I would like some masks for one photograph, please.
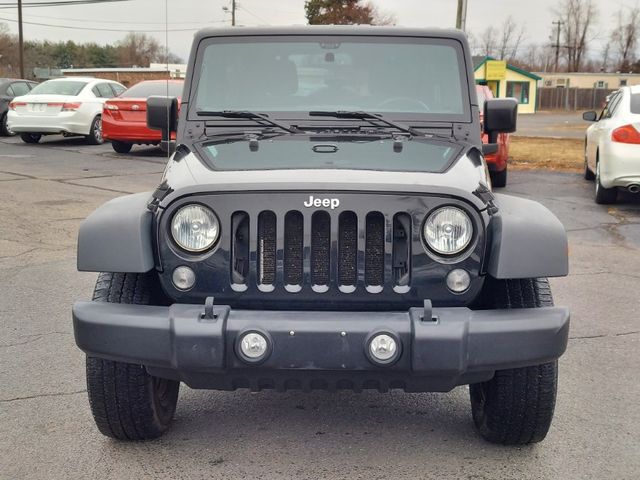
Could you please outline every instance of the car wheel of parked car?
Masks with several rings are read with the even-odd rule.
[[[506,186],[507,182],[507,169],[505,166],[505,169],[501,171],[496,171],[490,172],[491,181],[492,187],[497,188],[502,188]]]
[[[132,144],[130,143],[121,142],[117,141],[112,141],[111,145],[112,145],[113,150],[118,153],[126,153],[130,152],[132,148]]]
[[[15,134],[16,133],[12,132],[8,126],[7,122],[8,120],[6,112],[0,119],[0,135],[5,136],[14,136]]]
[[[102,123],[101,116],[99,115],[93,119],[90,129],[90,134],[86,136],[87,143],[91,145],[99,145],[104,142],[102,134]]]
[[[599,160],[596,164],[595,185],[595,202],[598,204],[611,204],[616,202],[618,193],[616,188],[606,188],[602,186],[600,176],[600,163]]]
[[[33,144],[35,144],[39,142],[42,136],[42,135],[34,133],[21,133],[20,136],[23,142]]]
[[[167,430],[173,418],[177,404],[180,382],[172,380],[162,379],[148,374],[144,366],[108,360],[87,356],[86,361],[87,388],[90,406],[96,425],[102,434],[121,440],[141,440],[159,437]],[[93,300],[114,303],[150,305],[164,303],[161,295],[156,273],[153,271],[145,274],[123,273],[100,273],[94,291]]]
[[[584,166],[584,178],[587,180],[591,181],[595,179],[595,175],[591,170],[588,165],[587,157],[586,144],[585,142]]]
[[[521,445],[539,442],[544,439],[549,429],[554,413],[557,385],[557,361],[527,367],[495,371],[494,379],[469,386],[473,420],[476,427],[481,435],[490,442],[508,445]],[[549,284],[547,279],[526,279],[498,280],[488,277],[483,291],[489,302],[482,307],[504,309],[554,306]]]

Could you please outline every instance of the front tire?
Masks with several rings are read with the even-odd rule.
[[[595,179],[595,174],[591,170],[589,167],[588,163],[587,146],[587,142],[585,139],[584,165],[584,176],[585,180],[592,181]]]
[[[545,438],[550,427],[554,412],[556,397],[558,368],[557,361],[526,367],[495,371],[494,379],[469,386],[473,420],[476,428],[483,438],[493,443],[508,445],[524,445],[539,442]],[[532,279],[498,280],[489,277],[485,283],[483,300],[486,308],[532,308],[554,305],[549,284],[547,279]]]
[[[120,440],[145,440],[159,437],[169,428],[176,408],[180,384],[178,381],[163,379],[149,375],[144,366],[108,360],[87,356],[86,361],[87,388],[90,406],[96,425],[102,434]],[[150,305],[164,303],[156,275],[153,271],[145,274],[119,273],[101,273],[98,278],[94,292],[93,300],[114,303]]]
[[[104,141],[102,134],[102,123],[101,116],[97,115],[93,120],[90,127],[90,133],[85,137],[87,144],[92,145],[101,145]]]
[[[130,143],[123,142],[117,141],[112,141],[111,144],[114,151],[118,153],[125,154],[131,151],[133,145]]]
[[[503,171],[496,171],[490,172],[491,181],[492,187],[497,188],[502,188],[506,187],[507,181],[507,166]]]
[[[21,133],[20,136],[23,142],[30,144],[38,144],[41,139],[42,135],[35,133]]]
[[[6,112],[1,118],[0,116],[0,135],[8,137],[11,136],[15,136],[16,134],[9,129],[8,124],[8,116]]]

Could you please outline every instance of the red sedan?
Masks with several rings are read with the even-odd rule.
[[[493,187],[505,187],[507,182],[507,166],[509,154],[509,135],[501,132],[498,136],[498,152],[484,156],[488,165],[492,184]],[[480,112],[481,120],[482,121],[485,100],[494,98],[492,91],[487,85],[476,85],[477,94]],[[488,135],[483,132],[482,137],[483,143],[488,143]]]
[[[134,144],[158,145],[161,140],[161,132],[147,128],[146,117],[147,98],[151,96],[160,96],[181,97],[184,82],[180,80],[155,80],[140,82],[116,97],[105,102],[102,118],[102,132],[104,139],[110,141],[114,150],[119,153],[128,153]]]

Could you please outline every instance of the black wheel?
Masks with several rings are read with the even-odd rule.
[[[40,140],[42,136],[42,135],[34,133],[21,133],[20,136],[23,142],[31,144],[37,144]]]
[[[130,152],[132,148],[132,144],[130,143],[121,142],[117,141],[112,141],[111,143],[112,147],[115,152],[124,154]]]
[[[507,183],[507,166],[503,171],[496,171],[490,172],[491,181],[492,187],[497,188],[504,188]]]
[[[595,174],[590,169],[588,165],[587,156],[587,143],[585,139],[585,143],[584,164],[584,177],[586,180],[593,181],[595,178]]]
[[[87,388],[90,406],[96,425],[102,434],[120,440],[142,440],[156,438],[163,434],[170,425],[176,408],[180,383],[176,381],[163,379],[149,375],[144,366],[108,360],[87,356],[86,361]],[[164,304],[155,272],[145,274],[101,273],[98,278],[94,292],[93,300],[115,303],[138,304]]]
[[[601,183],[600,172],[600,163],[599,160],[596,164],[595,185],[595,202],[598,204],[614,204],[617,200],[617,196],[618,192],[616,188],[607,188],[603,187]]]
[[[6,113],[0,117],[0,135],[5,136],[13,136],[16,134],[10,130],[7,123],[8,119],[7,117],[8,117],[7,113]]]
[[[101,116],[97,115],[93,120],[90,129],[90,133],[85,137],[87,144],[92,145],[99,145],[104,142],[102,134],[102,125]]]
[[[558,368],[557,361],[533,366],[496,371],[494,378],[486,382],[470,385],[470,393],[473,421],[480,434],[490,442],[507,445],[521,445],[535,443],[544,439],[550,427],[555,407]],[[532,308],[554,305],[549,284],[547,279],[496,280],[488,277],[483,291],[486,308]]]

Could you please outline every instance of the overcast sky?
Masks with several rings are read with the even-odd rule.
[[[25,24],[24,29],[25,38],[56,41],[61,40],[72,40],[78,42],[92,41],[103,44],[115,42],[130,30],[147,31],[164,44],[165,35],[157,30],[164,31],[165,19],[165,0],[131,0],[120,3],[73,6],[24,8],[24,22],[58,25],[62,27]],[[555,17],[552,10],[559,0],[468,0],[467,30],[478,34],[491,24],[499,25],[508,15],[512,15],[517,22],[526,26],[526,43],[542,43],[547,41]],[[168,0],[169,24],[169,49],[186,60],[190,47],[192,35],[199,27],[229,25],[230,15],[223,11],[223,6],[230,6],[230,0]],[[380,10],[394,14],[399,25],[417,27],[451,27],[455,25],[457,0],[373,0]],[[243,25],[280,25],[305,24],[304,9],[304,0],[238,0],[237,23]],[[614,13],[621,6],[631,6],[637,4],[637,0],[594,0],[600,10],[595,31],[596,38],[591,54],[596,57],[615,23]],[[17,0],[0,0],[0,22],[17,19],[17,9],[3,7]],[[7,21],[11,31],[17,32],[17,22]],[[23,0],[23,3],[32,3],[45,0]],[[124,30],[120,31],[106,31],[98,29]]]

